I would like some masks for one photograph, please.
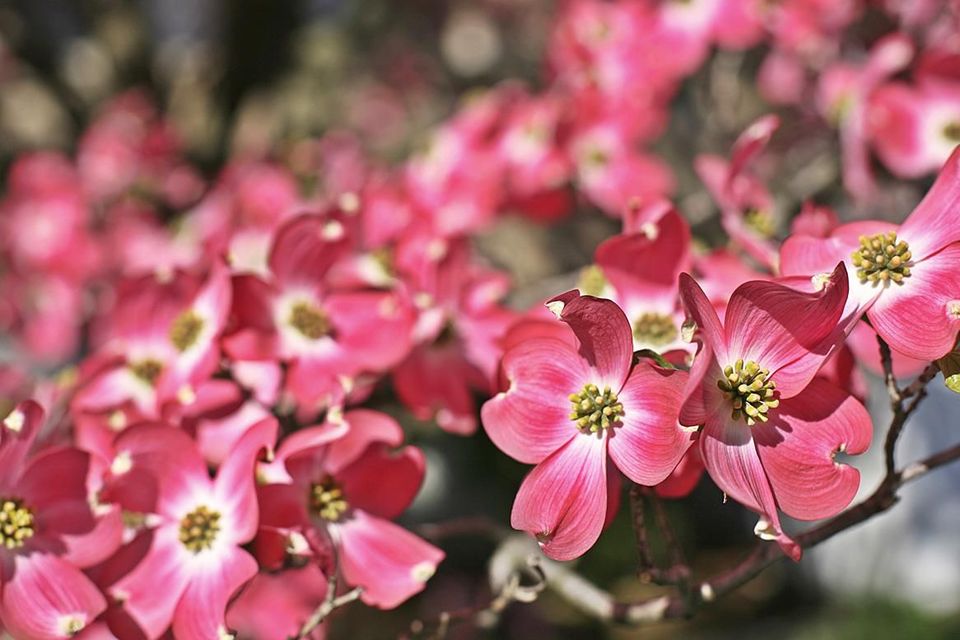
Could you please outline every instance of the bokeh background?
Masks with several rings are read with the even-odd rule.
[[[393,164],[424,148],[430,131],[473,93],[511,78],[535,88],[544,83],[544,52],[556,6],[550,0],[129,0],[5,0],[0,9],[0,176],[19,152],[42,147],[73,151],[80,135],[108,100],[131,89],[169,118],[189,158],[211,179],[231,157],[271,158],[295,169],[316,140],[351,131],[371,157]],[[782,562],[693,620],[634,630],[605,628],[549,594],[533,605],[513,605],[494,629],[452,628],[448,637],[559,638],[871,638],[960,638],[960,468],[942,470],[906,488],[896,509],[811,551],[800,566]],[[769,110],[751,83],[763,52],[719,52],[684,85],[673,104],[669,128],[653,149],[669,162],[678,179],[677,202],[704,243],[720,242],[714,205],[691,169],[695,154],[724,153],[743,126]],[[506,526],[512,499],[526,469],[497,451],[482,432],[464,439],[414,421],[385,388],[368,403],[398,417],[428,456],[428,480],[404,523],[415,529],[450,519],[482,517]],[[620,224],[580,201],[574,214],[550,228],[509,215],[475,239],[477,252],[513,277],[512,303],[521,308],[574,285],[599,241],[617,232]],[[355,605],[338,612],[331,622],[331,638],[395,638],[415,620],[489,601],[487,564],[496,542],[474,532],[442,539],[448,558],[424,594],[394,612],[377,612]],[[795,211],[808,196],[838,207],[845,216],[859,215],[839,189],[839,154],[834,133],[793,119],[778,134],[765,173],[783,211]],[[704,479],[690,498],[668,505],[695,573],[703,576],[734,562],[751,548],[753,517]],[[628,510],[623,508],[614,523],[577,567],[583,575],[625,598],[651,596],[657,588],[640,584],[633,576],[635,554]],[[950,442],[958,430],[956,399],[937,385],[901,443],[902,460],[918,457]],[[870,215],[900,219],[916,203],[923,185],[886,181]],[[871,378],[871,410],[879,429],[888,416],[881,384]],[[881,466],[872,453],[860,462],[866,494],[880,478]]]

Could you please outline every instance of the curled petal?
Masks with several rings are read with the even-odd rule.
[[[580,295],[575,289],[552,299],[546,304],[561,320],[567,323],[576,335],[580,344],[579,352],[603,379],[593,382],[606,384],[618,390],[626,379],[632,361],[633,343],[631,326],[626,316],[617,304],[609,300]]]
[[[606,450],[607,444],[606,438],[579,434],[562,448],[541,462],[524,480],[515,499],[511,516],[511,525],[517,529],[527,531],[536,537],[546,555],[557,560],[569,560],[584,554],[596,541],[601,533],[607,508]]]
[[[364,510],[372,515],[388,519],[392,519],[400,515],[411,503],[419,490],[424,476],[425,463],[423,453],[417,448],[408,446],[398,451],[390,452],[382,445],[369,447],[362,456],[341,471],[337,478],[350,505],[355,508]],[[389,482],[385,482],[384,478],[389,478]]]
[[[756,425],[753,432],[759,454],[780,508],[790,516],[804,520],[814,520],[835,515],[849,504],[859,488],[860,476],[858,469],[835,460],[838,453],[856,455],[865,452],[871,442],[872,426],[869,415],[861,403],[845,392],[826,381],[815,378],[801,396],[785,400],[769,422]]]
[[[253,538],[256,532],[258,517],[258,505],[256,496],[254,472],[257,459],[265,449],[270,454],[275,443],[278,427],[277,420],[271,416],[256,423],[247,430],[234,447],[219,470],[214,485],[214,493],[219,504],[229,512],[231,525],[229,534],[232,540],[241,543],[247,542]]]
[[[839,324],[847,301],[848,281],[844,265],[840,262],[818,293],[804,293],[777,283],[756,281],[741,285],[731,297],[725,320],[725,332],[729,347],[729,358],[752,360],[770,371],[782,397],[791,397],[804,388],[825,360],[843,339],[846,327]],[[733,362],[720,362],[725,366]]]

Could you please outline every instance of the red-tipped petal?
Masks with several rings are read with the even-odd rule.
[[[426,582],[435,572],[437,566],[444,557],[443,552],[405,529],[389,521],[358,511],[351,518],[335,526],[342,539],[340,562],[344,577],[349,584],[363,587],[361,598],[366,604],[386,609],[394,608],[424,588]]]
[[[14,637],[40,640],[69,638],[91,623],[107,606],[105,598],[92,582],[76,568],[58,557],[42,553],[15,556],[12,575],[3,586],[2,606],[0,615],[6,628]]]
[[[607,507],[606,450],[606,439],[592,435],[578,434],[561,449],[547,458],[531,471],[520,487],[512,509],[511,524],[516,529],[527,531],[536,537],[546,555],[557,560],[570,560],[583,554],[593,546],[601,532]]]
[[[330,266],[342,255],[345,248],[345,229],[340,222],[309,214],[295,217],[284,224],[277,232],[268,260],[271,271],[278,280],[285,283],[320,283]]]
[[[538,463],[555,451],[577,434],[577,429],[570,417],[571,409],[570,394],[577,393],[591,380],[589,366],[569,344],[550,338],[533,338],[506,352],[503,361],[503,370],[509,381],[509,388],[485,403],[481,410],[482,423],[490,439],[504,452],[521,462]]]
[[[657,369],[647,363],[640,363],[635,367],[618,397],[624,408],[622,426],[614,428],[609,437],[608,450],[611,458],[617,467],[629,478],[636,483],[651,486],[663,481],[673,470],[692,443],[690,434],[681,429],[677,421],[688,375],[683,371]]]
[[[710,347],[710,351],[720,360],[727,361],[727,350],[726,337],[722,326],[715,310],[699,285],[690,275],[685,273],[680,275],[679,286],[681,298],[686,309],[688,318],[696,323],[696,330],[702,341]]]
[[[780,508],[792,517],[804,520],[814,520],[835,515],[849,504],[857,492],[860,482],[859,470],[835,460],[837,452],[854,455],[864,453],[871,443],[872,425],[866,409],[853,397],[828,382],[817,378],[810,383],[803,395],[783,401],[770,421],[753,426],[753,433],[759,454]]]
[[[902,285],[890,284],[867,314],[874,328],[892,348],[910,357],[928,361],[936,359],[946,354],[954,347],[960,328],[960,243],[955,243],[936,254],[915,264],[911,269],[911,274]]]
[[[43,422],[44,412],[40,405],[32,400],[28,400],[21,403],[0,422],[0,466],[4,471],[3,476],[0,480],[0,489],[11,489],[17,482],[25,464],[27,455]]]
[[[597,385],[606,384],[613,388],[620,388],[626,379],[632,362],[633,342],[631,326],[624,313],[617,304],[609,300],[580,295],[575,289],[552,299],[546,304],[558,317],[572,328],[580,343],[579,352],[603,379],[594,381]]]

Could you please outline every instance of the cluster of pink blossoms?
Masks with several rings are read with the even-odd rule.
[[[415,500],[426,463],[393,416],[360,406],[388,384],[409,413],[460,436],[477,432],[478,396],[489,398],[479,412],[486,434],[505,454],[535,467],[519,488],[510,523],[536,537],[549,557],[568,560],[588,551],[617,512],[624,477],[672,499],[688,495],[705,471],[724,493],[758,514],[757,535],[774,540],[795,560],[802,552],[781,525],[780,513],[805,521],[827,517],[847,507],[859,487],[859,473],[837,456],[864,453],[873,431],[856,362],[877,371],[876,335],[892,346],[895,370],[904,376],[953,350],[960,326],[960,89],[957,17],[945,3],[709,0],[650,2],[578,0],[562,4],[547,51],[548,76],[541,92],[505,82],[465,105],[435,130],[426,151],[391,169],[366,156],[361,139],[340,131],[298,145],[296,163],[238,156],[209,183],[185,158],[176,132],[138,92],[110,101],[78,142],[76,156],[37,151],[13,162],[0,208],[0,324],[23,364],[50,368],[77,361],[50,378],[7,365],[0,372],[0,469],[0,623],[16,638],[294,637],[334,586],[375,607],[394,608],[423,589],[445,554],[394,521]],[[730,245],[710,250],[695,246],[686,218],[669,201],[677,180],[650,148],[668,125],[672,100],[716,48],[742,50],[769,44],[757,81],[765,97],[839,130],[845,187],[862,203],[876,194],[870,151],[898,178],[940,173],[926,197],[902,225],[866,220],[842,224],[830,208],[805,204],[785,241],[777,240],[774,197],[757,166],[782,118],[768,114],[744,130],[727,157],[700,155],[692,167],[717,205]],[[579,201],[622,219],[623,231],[600,244],[579,288],[546,302],[560,322],[538,308],[523,313],[505,306],[509,278],[480,261],[469,240],[509,211],[546,223],[568,214]],[[854,60],[839,46],[869,4],[898,27]]]

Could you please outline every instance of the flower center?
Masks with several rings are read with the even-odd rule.
[[[659,347],[673,342],[678,337],[678,331],[672,317],[664,314],[654,313],[642,313],[635,321],[633,325],[633,336],[636,342]]]
[[[902,284],[903,280],[911,275],[910,267],[912,255],[906,242],[897,240],[896,232],[889,232],[859,237],[860,247],[850,255],[852,263],[857,269],[857,275],[861,283],[869,282],[874,285],[891,281]]]
[[[290,325],[300,332],[304,336],[312,340],[316,340],[329,334],[331,329],[329,319],[325,313],[317,307],[307,302],[299,302],[293,305],[288,321]]]
[[[585,433],[597,433],[609,428],[620,422],[620,418],[624,415],[623,405],[618,400],[617,396],[609,387],[605,387],[602,393],[596,384],[587,384],[580,393],[574,393],[569,396],[572,406],[570,417],[575,423],[578,429]]]
[[[589,265],[581,270],[578,283],[578,287],[583,294],[597,296],[601,295],[607,285],[607,280],[601,268],[597,265]]]
[[[951,142],[960,143],[960,121],[952,121],[943,128],[942,132],[945,138]]]
[[[744,224],[751,230],[762,237],[769,238],[773,236],[775,232],[775,226],[773,216],[766,210],[750,207],[743,214]]]
[[[170,341],[179,352],[184,352],[196,343],[204,325],[203,319],[193,310],[189,309],[178,316],[173,322],[170,329],[169,334]]]
[[[350,506],[344,497],[342,489],[332,478],[326,477],[319,483],[312,484],[309,498],[311,510],[325,520],[332,522],[338,521]]]
[[[158,377],[161,374],[163,366],[161,362],[155,359],[149,358],[144,359],[128,365],[133,374],[138,378],[149,385],[154,386]]]
[[[735,420],[743,418],[749,427],[758,422],[767,422],[769,410],[779,406],[779,400],[775,382],[769,379],[769,371],[761,367],[753,360],[745,362],[739,358],[735,364],[724,367],[724,377],[717,381],[717,385],[731,401],[733,407],[731,417]]]
[[[220,530],[220,513],[209,508],[202,504],[182,518],[180,525],[179,540],[188,550],[196,554],[211,548]]]
[[[32,511],[24,505],[20,499],[2,498],[0,502],[0,546],[10,549],[22,547],[27,539],[31,538],[35,534],[34,523],[34,517]]]

